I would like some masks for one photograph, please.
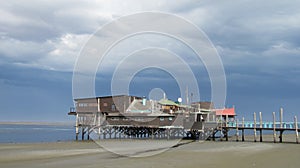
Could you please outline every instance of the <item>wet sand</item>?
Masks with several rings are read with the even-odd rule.
[[[77,142],[65,142],[47,143],[25,144],[0,144],[0,168],[7,168],[20,167],[24,168],[51,167],[59,168],[57,167],[70,168],[84,167],[91,168],[97,167],[106,168],[141,168],[139,167],[148,168],[159,167],[163,168],[167,167],[185,167],[189,168],[204,167],[206,168],[215,167],[229,168],[242,167],[248,168],[253,167],[261,167],[266,168],[283,167],[298,168],[300,164],[300,144],[290,143],[277,144],[272,143],[236,142],[231,141],[227,142],[203,142],[181,141],[179,145],[152,156],[142,157],[130,157],[119,155],[109,152],[93,141]],[[125,150],[133,147],[123,146],[117,146]],[[293,136],[286,136],[292,140]],[[250,142],[252,137],[248,137]],[[144,151],[147,153],[152,151]]]

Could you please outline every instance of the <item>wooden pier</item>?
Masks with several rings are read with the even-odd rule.
[[[295,115],[293,122],[287,122],[283,120],[283,108],[280,109],[279,117],[279,121],[276,120],[275,112],[273,112],[273,121],[263,121],[262,112],[257,113],[253,112],[253,121],[245,121],[244,117],[240,120],[236,117],[235,108],[231,108],[215,109],[212,102],[195,102],[190,105],[177,104],[170,100],[164,98],[158,101],[134,96],[121,95],[111,96],[74,99],[76,107],[70,109],[68,114],[76,117],[75,127],[76,141],[81,133],[81,140],[88,139],[89,141],[91,135],[93,139],[148,139],[177,139],[186,138],[206,140],[208,138],[215,140],[217,138],[228,140],[230,131],[235,131],[236,141],[245,141],[245,130],[249,136],[253,134],[254,142],[263,142],[263,133],[273,133],[273,139],[274,143],[279,142],[283,142],[283,133],[288,132],[295,133],[296,144],[299,140],[300,125]],[[249,135],[249,130],[252,131]]]
[[[258,137],[257,133],[259,133],[259,142],[263,142],[263,131],[272,131],[273,133],[273,141],[274,143],[279,142],[282,143],[283,141],[283,133],[288,131],[292,133],[293,131],[295,134],[295,141],[298,145],[299,141],[300,124],[297,120],[297,116],[294,117],[294,121],[292,122],[284,122],[283,119],[283,110],[281,107],[280,112],[280,120],[276,122],[276,116],[274,111],[273,114],[273,120],[274,121],[270,122],[263,121],[261,112],[259,112],[259,122],[257,122],[256,114],[254,111],[253,116],[253,121],[245,121],[243,116],[241,123],[238,119],[235,119],[235,121],[228,121],[228,118],[226,117],[225,121],[218,126],[215,131],[213,135],[212,134],[213,139],[215,139],[215,135],[217,132],[221,132],[221,138],[220,136],[221,141],[224,137],[228,142],[229,131],[236,131],[235,135],[236,137],[236,141],[239,141],[240,136],[240,131],[242,132],[241,139],[241,141],[245,141],[245,130],[253,130],[253,141],[256,142],[258,141]],[[277,140],[277,135],[279,135],[278,137],[278,141]]]

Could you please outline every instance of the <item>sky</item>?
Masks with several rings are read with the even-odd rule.
[[[239,119],[243,116],[250,120],[255,112],[263,112],[263,118],[270,119],[273,111],[278,112],[280,107],[284,107],[284,119],[291,122],[295,114],[299,117],[300,65],[300,1],[294,0],[287,1],[273,0],[242,0],[238,1],[228,0],[221,0],[217,1],[203,0],[199,1],[179,0],[175,2],[171,0],[148,0],[143,1],[135,0],[110,1],[98,0],[9,0],[11,1],[0,1],[0,121],[70,121],[74,119],[66,114],[73,105],[72,82],[73,71],[77,60],[90,38],[105,25],[124,16],[148,11],[174,14],[189,21],[202,30],[217,50],[223,65],[226,78],[226,107],[235,107]],[[95,77],[95,91],[97,96],[111,95],[111,82],[113,71],[117,66],[117,61],[125,57],[120,53],[131,53],[142,47],[166,48],[178,55],[190,66],[196,77],[199,87],[200,94],[194,93],[194,100],[211,101],[211,84],[204,65],[189,48],[176,40],[169,37],[152,34],[131,37],[117,44],[104,58],[102,66],[98,67]],[[172,73],[161,69],[148,67],[136,73],[131,79],[129,86],[129,94],[146,97],[153,88],[160,88],[167,93],[168,98],[175,100],[182,96],[178,90],[179,87]],[[148,62],[156,58],[169,63],[163,65],[170,67],[172,72],[179,68],[176,63],[172,63],[174,57],[158,54],[163,52],[153,54],[140,50],[137,54],[143,55],[143,61]],[[129,59],[127,68],[121,72],[127,72],[138,63]]]

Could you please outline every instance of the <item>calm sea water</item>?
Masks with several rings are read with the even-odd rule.
[[[65,141],[69,141],[74,140],[75,135],[74,132],[74,127],[72,126],[58,125],[31,125],[25,124],[27,125],[17,124],[0,124],[0,143],[21,143],[42,142],[50,142]]]

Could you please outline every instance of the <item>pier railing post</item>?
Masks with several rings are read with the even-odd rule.
[[[264,141],[263,140],[262,135],[262,124],[263,126],[262,119],[262,112],[259,112],[260,117],[259,115],[260,119],[260,142]]]
[[[280,127],[282,130],[283,126],[283,108],[280,108]]]
[[[244,116],[242,119],[242,129],[243,127],[242,132],[242,140],[244,143],[245,138],[244,135],[244,131],[245,125]]]
[[[273,135],[274,143],[276,143],[276,123],[275,112],[273,112]]]
[[[238,119],[236,119],[236,141],[239,141],[239,124],[238,126],[239,122],[238,124]]]
[[[221,124],[220,125],[220,141],[223,141],[223,117],[221,114],[220,120]]]
[[[253,115],[254,117],[254,128],[253,126],[254,130],[254,142],[258,141],[257,140],[256,126],[256,113],[255,111]]]
[[[228,140],[228,115],[226,115],[225,128],[225,132],[226,136],[225,134],[226,138],[225,136],[227,142]]]
[[[298,127],[297,116],[294,117],[295,126],[296,140],[297,145],[299,142],[299,138]]]
[[[280,143],[282,143],[283,139],[282,135],[283,137],[283,108],[280,108],[280,134],[279,139]]]

